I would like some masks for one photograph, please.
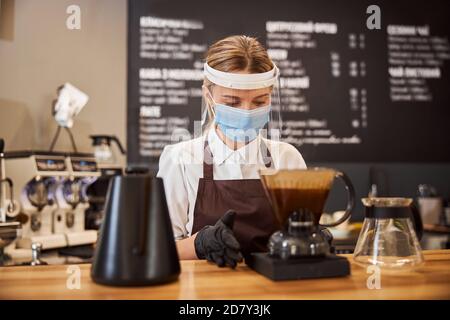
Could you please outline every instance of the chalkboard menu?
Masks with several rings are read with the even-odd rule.
[[[128,163],[134,164],[157,165],[159,155],[166,144],[195,135],[194,124],[200,117],[204,54],[210,44],[229,35],[242,34],[257,37],[268,50],[269,54],[281,71],[282,116],[283,120],[282,140],[297,146],[307,162],[450,162],[450,1],[376,1],[353,0],[347,1],[257,0],[253,1],[133,0],[129,2],[128,45]]]

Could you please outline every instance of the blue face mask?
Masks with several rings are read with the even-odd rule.
[[[240,142],[247,141],[251,141],[255,139],[259,133],[260,130],[268,123],[271,106],[260,107],[252,110],[246,110],[221,104],[215,104],[215,121],[221,130],[229,139]]]

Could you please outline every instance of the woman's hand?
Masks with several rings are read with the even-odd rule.
[[[243,258],[240,252],[240,246],[234,235],[232,230],[236,213],[234,211],[228,210],[222,218],[218,220],[214,226],[206,226],[197,233],[194,243],[196,255],[200,259],[207,259],[208,261],[216,263],[219,267],[230,266],[231,268],[235,268],[238,262],[242,262]]]

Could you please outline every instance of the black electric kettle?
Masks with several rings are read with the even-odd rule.
[[[150,175],[146,169],[138,168],[126,169],[126,174],[122,176],[116,176],[112,179],[108,192],[105,209],[105,218],[101,228],[99,238],[95,252],[91,272],[91,276],[94,281],[101,284],[119,286],[140,286],[158,284],[176,280],[180,272],[180,266],[165,195],[162,179]]]

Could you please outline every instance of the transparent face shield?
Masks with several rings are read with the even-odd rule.
[[[237,142],[249,142],[260,136],[267,139],[280,140],[282,125],[280,113],[279,71],[276,66],[268,72],[255,74],[222,72],[212,68],[205,63],[204,70],[205,78],[203,87],[202,112],[202,135],[213,128],[221,132],[227,139]]]

